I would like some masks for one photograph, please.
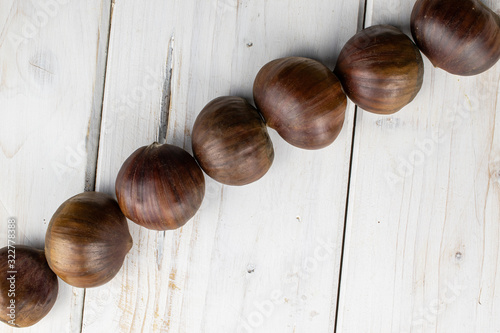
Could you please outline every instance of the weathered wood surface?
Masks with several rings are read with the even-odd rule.
[[[13,217],[17,220],[16,242],[43,248],[46,229],[52,215],[60,204],[69,197],[84,190],[95,172],[95,164],[92,160],[96,151],[95,120],[99,118],[103,79],[103,67],[100,57],[106,50],[110,3],[104,0],[94,0],[81,2],[68,0],[44,1],[5,0],[0,2],[0,219],[0,243],[2,247],[7,245],[7,220]],[[83,296],[85,290],[71,287],[60,280],[58,300],[51,313],[33,328],[22,330],[28,332],[77,332],[81,331]],[[2,324],[1,332],[13,332],[8,327]]]
[[[345,242],[337,332],[500,332],[500,293],[496,286],[499,282],[500,160],[500,111],[499,96],[500,64],[480,75],[472,77],[459,77],[434,68],[426,58],[423,88],[414,102],[393,116],[382,117],[358,110],[353,153],[353,161]],[[414,2],[409,0],[367,1],[366,26],[383,23],[391,23],[409,34],[409,16]],[[500,13],[500,2],[491,0],[483,2]]]
[[[93,331],[232,332],[256,327],[260,331],[328,331],[334,328],[339,270],[352,133],[353,106],[350,105],[343,132],[334,145],[322,151],[310,152],[291,147],[273,132],[272,136],[276,154],[274,165],[265,177],[252,185],[241,187],[222,186],[207,177],[206,197],[199,213],[183,229],[162,233],[149,231],[131,224],[135,245],[118,277],[105,287],[86,291],[83,331]],[[249,1],[189,2],[152,1],[145,5],[132,1],[119,1],[114,4],[110,37],[97,181],[97,189],[111,193],[119,166],[134,149],[157,140],[172,143],[191,151],[190,133],[194,120],[205,104],[220,95],[238,95],[251,99],[253,79],[262,65],[276,57],[298,55],[314,57],[332,66],[342,46],[357,29],[358,4],[338,1],[319,1],[311,7],[302,1],[254,2]],[[315,22],[324,22],[319,30]]]
[[[479,77],[456,77],[432,67],[426,58],[424,85],[416,100],[393,116],[379,116],[357,109],[349,102],[343,130],[332,146],[318,151],[307,151],[289,146],[271,129],[276,157],[270,172],[256,183],[242,187],[223,186],[206,176],[206,196],[198,214],[180,230],[163,232],[149,231],[129,222],[135,244],[117,277],[103,287],[85,290],[73,288],[60,281],[60,296],[52,312],[33,328],[21,331],[46,332],[343,332],[499,332],[500,297],[496,289],[499,251],[500,147],[498,128],[500,64]],[[4,0],[0,5],[0,237],[7,239],[7,219],[16,217],[18,242],[42,247],[47,224],[58,205],[73,194],[92,189],[114,194],[114,180],[123,161],[137,148],[155,141],[172,143],[191,152],[191,129],[197,115],[208,101],[221,95],[237,95],[251,100],[253,79],[264,63],[279,57],[294,55],[317,58],[332,69],[342,46],[360,28],[380,23],[393,24],[408,34],[412,0],[311,1],[221,0],[200,1],[152,0],[147,2],[94,0],[83,3],[67,0],[41,1]],[[484,2],[500,13],[500,4],[490,0]],[[12,332],[3,324],[0,331]]]

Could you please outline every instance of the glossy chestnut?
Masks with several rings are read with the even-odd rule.
[[[126,255],[132,246],[132,240],[126,219],[115,200],[109,195],[98,192],[85,192],[67,199],[55,212],[48,226],[45,239],[45,252],[49,266],[60,278],[70,285],[82,288],[97,287],[111,280],[119,271]]]
[[[412,101],[418,93],[422,85],[423,79],[424,67],[420,51],[410,38],[398,29],[388,25],[377,25],[365,29],[354,35],[345,45],[341,51],[334,72],[338,77],[347,96],[357,105],[367,111],[380,114],[390,114],[398,111]]]
[[[475,0],[416,0],[411,15],[411,32],[416,43],[421,50],[429,59],[434,66],[456,75],[467,76],[479,74],[491,68],[500,58],[500,17],[481,1]]]
[[[262,67],[256,76],[253,87],[254,100],[269,127],[274,128],[284,140],[297,147],[305,149],[318,149],[328,146],[336,139],[342,128],[346,111],[347,99],[337,78],[326,66],[315,60],[301,57],[288,57],[271,61]]]
[[[231,185],[245,185],[260,179],[271,167],[274,157],[273,145],[267,131],[266,125],[257,110],[244,99],[240,97],[224,96],[215,99],[208,103],[199,114],[193,126],[192,139],[192,145],[194,156],[204,171],[212,178],[224,184]]]
[[[187,152],[181,148],[168,144],[154,143],[148,146],[141,147],[131,154],[123,164],[117,176],[115,188],[119,205],[126,217],[139,225],[155,230],[166,230],[180,228],[195,214],[201,205],[204,196],[205,182],[203,173],[193,157]]]

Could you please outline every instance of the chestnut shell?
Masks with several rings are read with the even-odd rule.
[[[143,146],[130,155],[123,164],[117,176],[115,188],[119,205],[126,217],[137,224],[153,230],[167,230],[179,228],[195,215],[203,200],[205,189],[205,182],[203,173],[193,157],[187,152],[181,148],[168,144],[154,143],[148,146]]]
[[[474,0],[417,0],[411,14],[411,33],[416,43],[421,50],[429,59],[434,66],[456,75],[467,76],[479,74],[492,67],[500,58],[500,17],[480,1]]]
[[[318,149],[328,146],[336,139],[342,128],[346,111],[347,99],[337,78],[326,66],[316,60],[300,57],[288,57],[271,61],[262,67],[256,76],[253,87],[254,100],[269,127],[274,128],[284,140],[297,147],[305,149]]]
[[[60,278],[72,286],[84,288],[97,287],[111,280],[119,271],[126,255],[132,246],[132,240],[126,219],[115,200],[109,195],[98,192],[84,192],[71,197],[62,204],[54,214],[47,229],[45,241],[45,252],[49,266]]]
[[[413,100],[420,90],[423,81],[424,67],[420,51],[408,36],[395,27],[387,25],[377,25],[365,29],[354,35],[345,45],[341,51],[334,72],[341,82],[345,93],[355,104],[367,111],[380,114],[390,114],[396,112]]]
[[[0,248],[0,272],[2,272],[0,282],[0,320],[8,325],[16,327],[27,327],[33,325],[38,322],[50,312],[57,298],[58,290],[58,281],[57,277],[48,265],[45,256],[44,251],[27,246],[21,245],[16,245],[10,250],[15,250],[15,259],[14,267],[9,267],[8,260],[12,258],[8,247]],[[11,299],[15,299],[15,325],[12,325],[8,322],[12,319],[8,316]],[[15,288],[11,289],[9,280],[6,279],[14,275]],[[9,290],[13,290],[15,294],[13,297],[9,297]],[[14,271],[18,273],[9,274],[8,271]]]
[[[245,185],[260,179],[271,167],[274,157],[273,146],[265,124],[257,110],[244,99],[240,97],[224,96],[213,100],[206,105],[197,117],[193,127],[192,138],[192,146],[194,155],[203,170],[212,178],[224,184],[231,185]]]

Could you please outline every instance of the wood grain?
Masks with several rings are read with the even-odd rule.
[[[99,69],[99,44],[107,29],[102,23],[106,14],[105,10],[107,1],[95,0],[83,2],[73,1],[25,1],[9,0],[0,2],[0,227],[0,241],[3,247],[7,241],[7,219],[13,217],[17,220],[17,242],[43,249],[45,231],[52,215],[60,204],[71,196],[84,190],[88,157],[98,142],[87,137],[96,90],[101,79]],[[49,315],[33,327],[22,331],[31,332],[80,332],[84,290],[71,287],[59,280],[59,292],[57,301]],[[2,326],[2,332],[14,331]]]
[[[223,186],[207,177],[206,197],[198,214],[180,230],[166,232],[153,232],[130,225],[135,244],[118,277],[102,288],[86,290],[83,332],[105,331],[190,332],[243,332],[245,325],[255,325],[257,331],[333,331],[350,154],[353,106],[349,105],[345,128],[333,145],[321,151],[309,152],[288,146],[275,132],[271,132],[276,154],[274,164],[266,175],[256,183],[242,187]],[[358,4],[339,1],[319,1],[307,5],[302,1],[187,1],[151,1],[146,4],[123,0],[115,3],[112,19],[96,189],[111,193],[118,170],[127,156],[140,146],[162,139],[163,127],[162,119],[168,118],[165,141],[189,150],[191,146],[191,129],[197,115],[210,100],[221,95],[241,96],[251,100],[253,80],[261,66],[275,58],[290,55],[307,56],[319,59],[331,67],[341,47],[357,29]],[[130,105],[115,104],[128,97]],[[150,84],[147,88],[143,82],[147,77]]]
[[[500,299],[497,289],[499,266],[499,181],[499,92],[500,64],[483,74],[473,77],[458,77],[435,68],[425,59],[425,72],[422,90],[412,103],[393,116],[383,117],[359,111],[356,123],[352,173],[340,295],[338,332],[498,332],[500,323],[497,315]],[[413,1],[379,1],[368,3],[367,24],[392,23],[409,33],[409,18]],[[500,9],[498,2],[484,1],[496,11]]]
[[[468,332],[498,332],[500,304],[499,288],[500,152],[499,114],[500,64],[479,76],[463,78],[435,69],[424,56],[425,71],[422,89],[414,101],[393,116],[380,116],[357,109],[349,101],[343,130],[332,146],[314,152],[291,147],[273,130],[269,130],[275,152],[274,163],[263,179],[242,187],[224,186],[206,176],[206,194],[200,210],[183,228],[164,232],[151,231],[129,222],[134,245],[117,276],[104,286],[85,290],[70,287],[60,280],[60,291],[54,309],[37,325],[22,332]],[[199,112],[210,100],[223,95],[240,96],[252,101],[252,83],[261,66],[274,59],[289,56],[311,57],[333,68],[342,47],[363,25],[392,24],[410,36],[409,19],[414,0],[366,0],[355,1],[251,0],[186,1],[172,0],[132,1],[93,0],[82,3],[64,0],[54,2],[7,0],[0,3],[0,221],[0,239],[7,239],[7,219],[16,217],[18,242],[42,248],[48,221],[62,201],[87,188],[114,194],[114,184],[120,166],[134,150],[155,141],[170,143],[190,151],[192,126]],[[500,14],[500,4],[487,0],[486,4]],[[14,332],[2,325],[1,332]]]

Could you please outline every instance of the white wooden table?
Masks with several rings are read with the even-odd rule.
[[[319,151],[305,151],[288,145],[271,129],[276,156],[270,172],[258,182],[244,187],[224,186],[206,177],[206,196],[199,212],[181,229],[165,232],[149,231],[129,222],[134,244],[119,274],[105,286],[85,290],[71,287],[60,280],[58,300],[49,315],[31,329],[13,330],[1,324],[0,332],[364,332],[500,332],[500,63],[477,77],[458,77],[433,68],[426,58],[423,88],[412,103],[393,116],[380,116],[358,109],[349,101],[343,130],[333,145]],[[251,99],[254,76],[265,63],[281,56],[300,55],[320,60],[332,69],[344,43],[365,25],[392,24],[409,34],[409,17],[414,0],[85,0],[0,0],[0,246],[6,245],[8,218],[16,217],[18,242],[43,248],[45,231],[54,211],[66,198],[88,189],[114,194],[114,179],[125,158],[138,147],[157,141],[172,143],[191,151],[191,128],[198,113],[209,100],[222,95],[236,95]],[[486,4],[500,14],[500,1],[484,0]]]

